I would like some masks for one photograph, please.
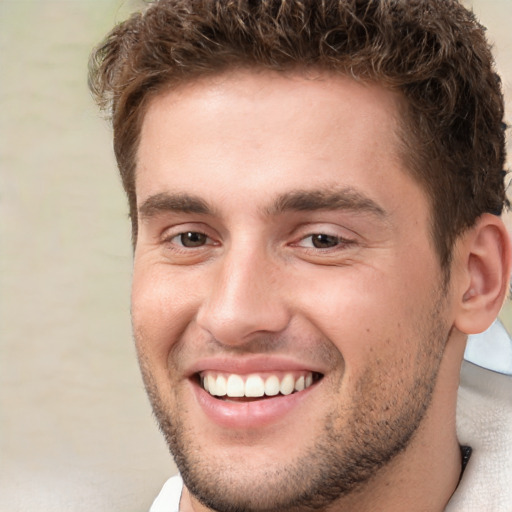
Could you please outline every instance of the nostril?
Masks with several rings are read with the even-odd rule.
[[[208,296],[204,298],[198,310],[196,318],[197,324],[221,344],[233,346],[243,345],[256,333],[273,333],[282,332],[287,326],[290,320],[290,314],[288,305],[279,294],[279,287],[269,284],[268,269],[262,272],[262,257],[256,258],[253,252],[248,256],[245,248],[242,254],[233,252],[216,275],[209,284]],[[232,260],[237,256],[236,265]]]

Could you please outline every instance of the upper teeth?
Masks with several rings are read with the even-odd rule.
[[[304,372],[297,374],[287,373],[279,376],[275,374],[264,376],[257,374],[253,374],[245,376],[234,374],[227,375],[208,372],[203,372],[200,377],[202,387],[213,396],[244,397],[251,397],[274,396],[279,394],[288,395],[296,391],[301,391],[312,385],[313,381],[313,376],[312,372]]]

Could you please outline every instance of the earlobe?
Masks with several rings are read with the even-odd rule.
[[[461,288],[458,292],[460,299],[455,325],[459,330],[467,334],[474,334],[485,331],[496,318],[503,304],[509,285],[511,262],[511,251],[509,237],[505,226],[500,218],[490,214],[484,214],[478,220],[474,227],[462,236],[460,242],[459,253],[462,270]]]

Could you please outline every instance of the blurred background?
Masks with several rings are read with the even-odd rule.
[[[147,404],[138,369],[130,331],[129,296],[131,273],[130,230],[125,202],[112,153],[110,128],[97,112],[86,87],[87,60],[90,50],[112,26],[141,4],[133,0],[0,0],[0,505],[0,511],[146,511],[166,478],[176,471]],[[507,99],[507,122],[512,123],[512,0],[475,0],[467,2],[488,28]],[[510,330],[512,315],[508,304],[502,317]]]

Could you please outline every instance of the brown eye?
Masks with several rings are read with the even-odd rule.
[[[198,247],[205,245],[208,239],[207,235],[199,232],[187,232],[179,234],[179,238],[180,244],[185,247],[191,248]]]
[[[315,234],[311,236],[311,242],[314,247],[320,249],[325,249],[334,247],[339,244],[339,238],[335,236],[324,234]]]

